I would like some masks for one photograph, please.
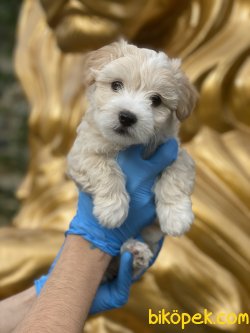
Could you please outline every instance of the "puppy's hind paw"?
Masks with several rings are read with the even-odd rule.
[[[189,230],[192,223],[194,219],[194,215],[192,211],[192,206],[191,201],[189,197],[182,197],[178,202],[173,204],[169,204],[158,202],[157,207],[157,213],[159,221],[160,226],[163,233],[173,236],[181,236]]]
[[[108,228],[112,229],[113,228],[120,227],[127,217],[128,213],[129,205],[129,197],[127,193],[123,193],[115,196],[110,197],[100,197],[96,196],[94,199],[94,206],[93,213],[96,217],[101,225]]]
[[[121,249],[121,253],[123,253],[127,251],[131,252],[133,255],[133,277],[137,277],[141,272],[149,266],[149,263],[153,256],[152,252],[147,244],[142,242],[135,239],[129,239],[122,245]]]

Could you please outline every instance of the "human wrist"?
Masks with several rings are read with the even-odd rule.
[[[82,331],[83,324],[85,321],[97,289],[111,259],[110,256],[96,248],[93,249],[89,243],[81,237],[73,235],[69,235],[66,239],[60,256],[46,284],[42,290],[40,297],[36,301],[29,314],[21,324],[18,332],[27,332],[27,328],[33,332],[41,332],[43,329],[44,317],[46,317],[46,323],[48,330],[55,333],[61,332],[61,326],[68,332],[78,332]],[[63,313],[69,313],[65,317]]]
[[[93,264],[99,263],[99,259],[103,264],[104,262],[104,271],[107,265],[111,259],[111,256],[95,246],[86,240],[81,236],[70,234],[72,235],[68,234],[58,254],[50,268],[48,273],[47,274],[42,276],[34,281],[34,285],[36,293],[36,296],[39,296],[45,284],[58,264],[61,255],[63,250],[66,243],[67,241],[67,244],[73,242],[73,244],[80,241],[80,248],[84,247],[84,255],[89,257],[93,262]]]
[[[105,270],[109,263],[111,259],[111,256],[94,245],[83,237],[79,235],[72,234],[68,234],[66,238],[65,243],[66,257],[68,252],[69,258],[71,255],[71,253],[75,253],[79,258],[82,257],[89,260],[86,260],[86,261],[89,267],[90,266],[94,271],[97,267],[98,270]],[[72,258],[73,261],[75,259],[78,260],[78,258]]]

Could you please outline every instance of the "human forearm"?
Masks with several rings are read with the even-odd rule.
[[[98,249],[93,249],[89,243],[79,236],[67,236],[63,250],[56,266],[41,293],[28,315],[21,324],[15,331],[16,333],[31,332],[51,332],[55,333],[60,332],[81,332],[91,304],[104,273],[110,261],[111,257]]]
[[[93,204],[90,195],[80,192],[76,214],[70,224],[63,250],[57,257],[49,272],[48,276],[44,276],[35,282],[37,294],[43,291],[27,317],[15,332],[23,332],[77,332],[81,330],[91,304],[91,312],[94,313],[122,306],[127,301],[132,280],[132,256],[127,253],[122,254],[118,275],[114,281],[100,286],[94,302],[92,303],[93,297],[103,274],[112,256],[119,255],[122,244],[130,238],[138,237],[142,229],[149,225],[155,218],[154,196],[152,190],[156,177],[177,158],[178,146],[175,141],[171,140],[159,147],[147,161],[142,158],[142,147],[137,146],[122,152],[118,154],[118,163],[126,177],[126,185],[131,201],[129,216],[120,228],[108,229],[102,226],[93,214]],[[83,239],[89,239],[98,249],[90,250],[89,243]],[[79,249],[75,252],[75,245]]]
[[[35,289],[36,288],[32,287],[18,294],[8,298],[0,302],[0,333],[8,333],[13,332],[14,329],[19,325],[31,308],[36,299],[36,294]]]

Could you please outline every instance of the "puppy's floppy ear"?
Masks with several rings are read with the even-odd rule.
[[[181,69],[181,61],[178,59],[173,59],[172,61],[172,65],[174,69],[175,77],[177,84],[178,95],[179,99],[178,104],[176,111],[177,118],[181,121],[185,119],[190,115],[194,108],[196,104],[199,95],[196,89],[193,85],[189,80],[185,74]]]
[[[96,75],[98,72],[100,70],[106,65],[110,62],[123,56],[123,50],[125,46],[126,48],[127,42],[123,40],[118,41],[120,42],[115,42],[101,48],[95,51],[88,53],[85,65],[85,80],[84,80],[88,86],[93,84],[95,81]]]

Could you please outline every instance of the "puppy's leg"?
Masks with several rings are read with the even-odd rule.
[[[178,159],[169,167],[165,170],[161,177],[157,182],[155,187],[156,205],[157,213],[161,229],[165,233],[174,236],[179,236],[185,233],[190,227],[193,221],[194,217],[192,210],[191,195],[193,189],[195,178],[195,166],[193,161],[186,151],[182,149],[179,154]]]
[[[70,176],[77,184],[81,190],[90,193],[93,197],[93,202],[94,206],[93,211],[94,214],[102,225],[108,228],[112,228],[119,227],[127,217],[129,205],[129,197],[126,191],[124,176],[114,158],[110,158],[103,155],[93,154],[85,154],[85,157],[77,158],[78,164],[77,166],[71,159],[69,154],[68,163],[68,172]]]
[[[126,190],[125,181],[124,175],[115,161],[111,159],[107,159],[106,161],[102,161],[102,166],[100,170],[101,177],[96,177],[93,174],[93,178],[95,178],[95,186],[93,186],[93,199],[94,207],[93,212],[94,214],[102,225],[108,228],[115,228],[120,226],[125,220],[127,218],[129,206],[129,197]]]
[[[112,258],[109,265],[108,265],[107,269],[104,274],[102,279],[102,283],[111,281],[115,279],[117,277],[119,269],[120,261],[120,256],[114,256],[116,257],[112,257]]]
[[[162,238],[164,235],[160,227],[158,220],[157,220],[152,224],[151,224],[143,229],[141,233],[141,235],[145,243],[148,244],[149,247],[153,253],[155,255],[159,249],[159,242]]]
[[[148,245],[145,243],[135,239],[129,239],[122,245],[121,250],[121,254],[127,251],[131,252],[133,255],[133,277],[137,277],[144,269],[148,267],[149,263],[153,256],[153,254]]]

